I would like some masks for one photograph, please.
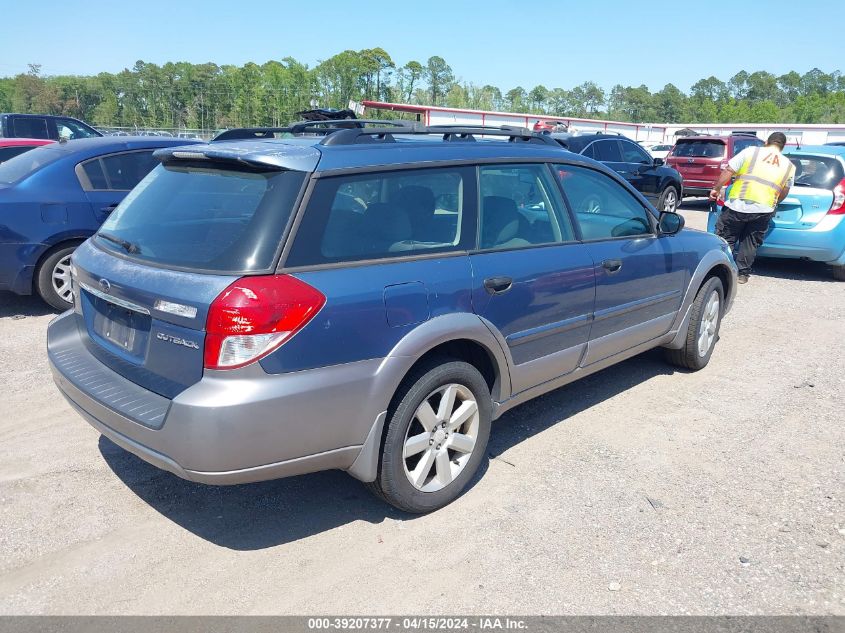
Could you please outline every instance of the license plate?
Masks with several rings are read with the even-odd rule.
[[[134,348],[137,329],[133,321],[140,316],[126,309],[108,304],[104,308],[103,312],[99,313],[95,319],[95,331],[111,343],[127,351],[132,351]]]

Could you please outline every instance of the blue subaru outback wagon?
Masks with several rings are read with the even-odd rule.
[[[48,353],[56,383],[73,407],[104,435],[152,464],[195,482],[238,484],[328,469],[344,469],[392,505],[410,512],[432,511],[455,499],[480,467],[493,420],[514,406],[653,347],[665,347],[669,361],[695,371],[707,365],[735,293],[736,270],[726,244],[715,235],[684,229],[680,215],[659,213],[621,177],[598,163],[559,148],[554,141],[521,129],[388,126],[330,122],[336,127],[295,126],[293,138],[271,138],[280,130],[248,131],[245,139],[157,151],[161,163],[129,195],[72,258],[73,308],[49,325]]]

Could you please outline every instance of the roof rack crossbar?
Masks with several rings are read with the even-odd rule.
[[[284,133],[297,134],[311,133],[316,134],[328,134],[340,130],[353,128],[364,129],[366,125],[377,125],[382,127],[411,128],[410,122],[398,120],[394,121],[367,119],[337,119],[335,120],[313,121],[299,121],[283,127],[255,127],[233,128],[222,132],[215,137],[213,141],[260,139],[273,139],[275,135]]]
[[[555,141],[546,135],[536,133],[526,128],[509,126],[500,127],[477,125],[445,125],[425,126],[416,125],[388,128],[355,128],[339,130],[329,134],[320,143],[325,146],[380,142],[396,142],[393,134],[408,135],[442,135],[444,141],[476,141],[476,135],[507,137],[510,142],[526,142],[549,145],[559,147]]]

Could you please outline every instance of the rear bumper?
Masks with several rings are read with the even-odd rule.
[[[380,413],[376,398],[368,397],[367,388],[382,363],[378,360],[281,375],[266,375],[257,364],[236,372],[207,372],[203,379],[170,401],[150,392],[138,394],[139,387],[100,363],[87,351],[71,311],[55,319],[48,328],[48,357],[55,382],[66,399],[94,428],[117,444],[155,466],[192,481],[223,485],[253,482],[330,469],[350,469]],[[88,363],[79,377],[61,359],[69,352]],[[120,402],[124,393],[138,399],[138,403]],[[150,422],[164,405],[163,421]]]
[[[795,228],[775,227],[770,229],[757,252],[757,256],[802,259],[838,265],[845,265],[845,215],[825,217],[814,226],[805,228]],[[719,214],[718,212],[708,215],[708,231],[714,233]]]
[[[0,243],[0,290],[13,292],[17,294],[26,295],[32,294],[34,267],[34,263],[37,259],[37,251],[43,247],[38,244]]]
[[[760,256],[799,258],[822,262],[835,262],[843,257],[845,253],[845,215],[828,215],[821,219],[815,226],[795,229],[780,227],[775,227],[765,236],[764,241],[758,252]]]
[[[699,184],[691,184],[685,179],[682,193],[683,197],[707,197],[713,185],[708,186]]]

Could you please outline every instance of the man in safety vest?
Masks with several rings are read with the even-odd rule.
[[[717,200],[722,187],[735,178],[727,191],[722,211],[716,226],[716,234],[724,238],[735,252],[739,283],[747,283],[756,254],[778,205],[786,196],[793,183],[795,168],[789,159],[781,153],[787,140],[783,133],[775,132],[768,137],[766,145],[762,147],[748,147],[732,158],[723,170],[710,193],[710,200]]]

